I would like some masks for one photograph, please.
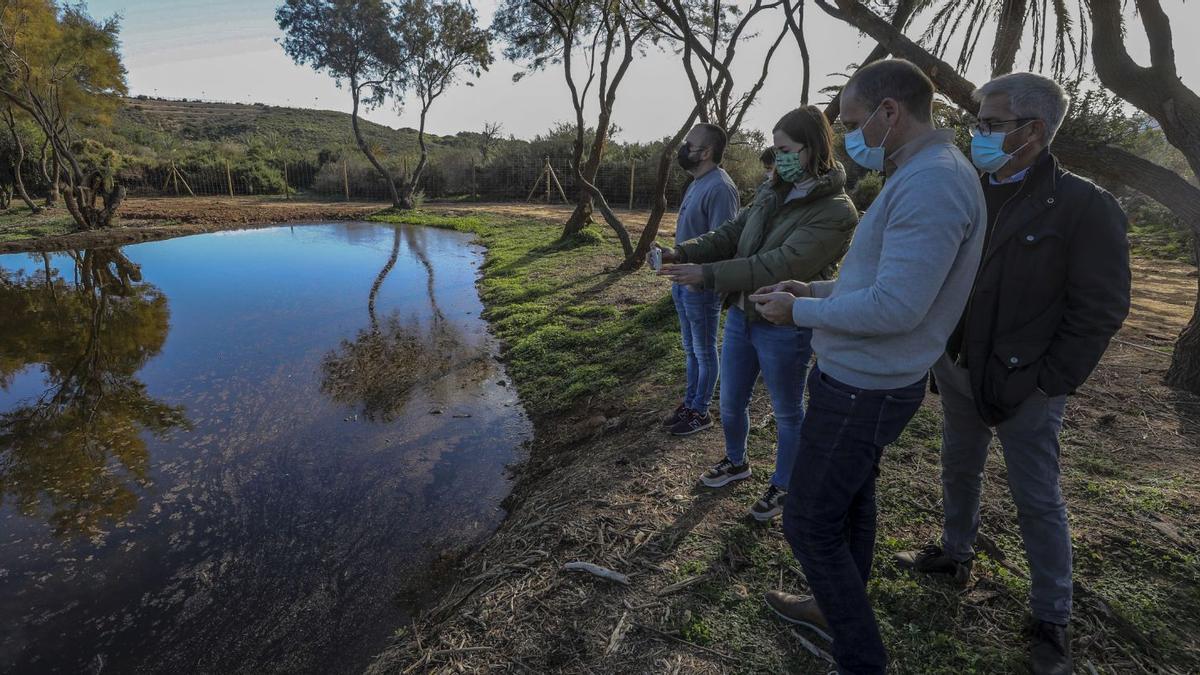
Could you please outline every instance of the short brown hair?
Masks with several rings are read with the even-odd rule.
[[[892,98],[903,106],[908,112],[924,122],[932,122],[932,104],[935,88],[931,80],[921,69],[911,62],[903,59],[888,59],[871,63],[859,69],[849,80],[843,90],[843,96],[848,96],[863,104],[869,110],[873,111],[887,98]]]
[[[769,147],[760,154],[759,160],[765,168],[769,168],[775,166],[775,150],[771,147]]]
[[[836,163],[833,152],[833,131],[825,115],[817,107],[809,105],[795,109],[783,115],[774,127],[773,131],[781,131],[794,141],[803,144],[810,152],[809,164],[806,168],[810,176],[820,176],[833,169]]]

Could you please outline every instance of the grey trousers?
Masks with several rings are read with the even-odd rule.
[[[1067,397],[1048,398],[1038,390],[1021,405],[1014,416],[996,427],[1005,458],[1009,490],[1017,508],[1019,526],[1031,574],[1030,609],[1035,619],[1066,625],[1070,618],[1072,599],[1072,549],[1065,502],[1060,488],[1059,439]],[[993,430],[978,415],[973,402],[968,373],[944,355],[933,368],[944,412],[942,459],[944,522],[942,547],[953,558],[962,562],[973,557],[973,546],[979,527],[979,509],[985,464]]]

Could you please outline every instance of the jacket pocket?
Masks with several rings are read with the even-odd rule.
[[[1036,390],[1042,358],[1050,343],[1045,340],[1026,341],[998,342],[994,345],[985,375],[984,392],[990,394],[991,402],[1000,408],[1011,409],[1017,407]]]

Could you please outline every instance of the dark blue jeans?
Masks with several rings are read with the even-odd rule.
[[[893,390],[862,390],[837,381],[819,371],[819,360],[809,379],[809,403],[801,434],[801,443],[783,515],[784,533],[802,567],[813,595],[829,623],[834,640],[832,652],[842,675],[883,675],[888,658],[866,592],[872,562],[876,530],[876,479],[883,448],[896,440],[919,408],[925,392],[925,378],[911,385]]]
[[[717,343],[717,335],[722,302],[719,295],[711,290],[695,290],[676,284],[672,288],[672,297],[680,322],[682,345],[686,360],[687,386],[684,401],[686,407],[706,413],[710,407],[718,378],[719,366]]]

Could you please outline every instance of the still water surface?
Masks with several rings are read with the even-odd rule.
[[[495,356],[474,284],[482,251],[464,235],[439,230],[350,223],[218,233],[112,249],[0,256],[0,672],[346,672],[359,670],[434,587],[446,554],[477,544],[498,525],[509,484],[505,468],[517,459],[532,430]]]

